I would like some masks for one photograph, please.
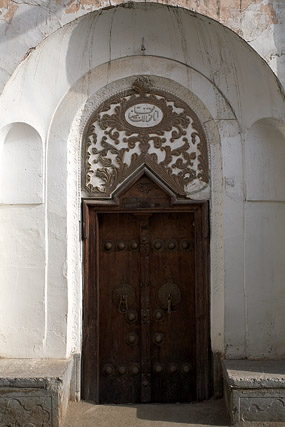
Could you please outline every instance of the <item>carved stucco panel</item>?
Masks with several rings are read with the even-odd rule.
[[[104,100],[96,109],[91,112],[83,137],[82,160],[82,187],[89,197],[109,197],[118,186],[141,166],[146,165],[164,181],[179,196],[190,196],[209,188],[209,168],[207,142],[205,133],[195,112],[182,100],[175,95],[153,85],[151,78],[141,77],[134,80],[132,86]]]
[[[280,395],[261,397],[248,397],[240,398],[240,421],[266,421],[279,422],[285,420],[285,402],[284,393],[280,393]]]

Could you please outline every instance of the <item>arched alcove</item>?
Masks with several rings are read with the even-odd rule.
[[[36,204],[43,203],[43,184],[44,180],[43,173],[43,146],[41,138],[37,131],[32,127],[25,123],[12,123],[1,129],[0,135],[2,136],[0,146],[2,147],[0,165],[0,204]]]
[[[0,162],[0,217],[1,253],[0,265],[1,283],[1,295],[0,308],[1,316],[0,336],[1,356],[11,357],[11,349],[17,349],[18,357],[37,357],[42,353],[44,344],[45,330],[45,255],[45,236],[44,175],[44,160],[42,139],[36,129],[26,123],[16,122],[2,127],[0,134],[1,153]]]
[[[245,281],[248,301],[247,317],[248,321],[247,344],[249,357],[254,358],[266,357],[271,359],[285,353],[285,344],[280,338],[280,331],[283,327],[285,321],[284,306],[285,300],[284,279],[285,275],[284,256],[285,226],[285,170],[284,166],[285,160],[285,125],[284,121],[271,118],[264,118],[254,123],[250,128],[245,139],[246,187],[247,197],[245,211],[246,243],[245,241],[246,269]]]
[[[254,123],[248,131],[245,144],[246,168],[246,181],[247,199],[252,201],[257,200],[285,201],[285,188],[284,184],[285,178],[285,125],[284,121],[279,120],[272,118],[264,118]]]

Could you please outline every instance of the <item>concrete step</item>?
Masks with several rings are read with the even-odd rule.
[[[70,392],[70,384],[72,368],[72,360],[38,359],[0,359],[0,427],[14,426],[29,427],[58,427],[64,417],[68,404]]]
[[[285,360],[277,361],[271,361],[231,360],[223,361],[224,384],[225,394],[228,410],[230,414],[232,423],[250,422],[267,422],[271,423],[278,422],[284,427],[285,425]]]

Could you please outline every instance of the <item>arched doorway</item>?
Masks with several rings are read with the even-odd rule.
[[[174,95],[153,86],[149,77],[133,78],[132,88],[110,97],[99,106],[88,121],[83,142],[83,166],[82,183],[92,198],[84,200],[85,248],[84,334],[83,345],[83,398],[101,403],[160,402],[187,402],[209,398],[211,391],[208,266],[208,201],[196,202],[186,198],[189,184],[198,192],[208,186],[208,160],[206,136],[196,114],[181,100]]]

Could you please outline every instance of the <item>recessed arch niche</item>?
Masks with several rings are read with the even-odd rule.
[[[26,123],[16,122],[5,126],[1,129],[0,136],[1,140],[0,142],[1,152],[0,183],[0,203],[5,204],[36,204],[43,203],[43,184],[44,180],[43,173],[43,144],[40,136],[36,129]]]
[[[78,262],[78,256],[79,250],[77,246],[78,226],[76,219],[79,215],[81,197],[87,198],[87,194],[80,190],[83,182],[81,179],[82,152],[79,141],[83,143],[84,133],[91,117],[99,106],[114,95],[130,90],[135,80],[140,76],[148,76],[154,86],[175,96],[188,105],[198,118],[203,127],[207,143],[209,170],[209,183],[206,189],[197,188],[191,193],[190,200],[211,200],[211,228],[213,235],[211,243],[211,282],[215,283],[215,293],[211,293],[211,307],[219,306],[217,310],[211,309],[211,336],[213,352],[223,348],[223,298],[223,270],[219,267],[223,265],[222,232],[222,220],[221,211],[222,207],[221,146],[220,134],[236,145],[236,151],[239,150],[240,139],[237,125],[232,112],[226,101],[206,78],[195,71],[175,62],[159,58],[137,57],[135,58],[124,58],[113,62],[109,65],[105,64],[93,70],[79,81],[73,91],[67,94],[57,111],[51,127],[49,143],[49,162],[56,158],[59,147],[65,146],[67,140],[67,160],[68,168],[67,194],[69,241],[69,263],[70,281],[72,288],[71,296],[74,302],[78,300],[81,291],[80,284],[80,266]],[[73,342],[80,346],[77,325],[80,324],[81,312],[81,307],[75,304],[70,306],[73,312],[70,317],[75,316]],[[50,169],[49,183],[59,180],[55,170]],[[223,111],[225,120],[214,120],[218,113],[217,104]],[[51,199],[57,200],[58,196],[53,190],[54,186],[50,185],[50,192],[55,195]],[[230,135],[224,125],[231,122]],[[74,92],[81,95],[76,97],[78,104],[74,103]],[[189,85],[189,74],[193,81],[193,85]],[[51,226],[53,227],[53,216],[51,215]],[[56,138],[52,135],[59,135],[60,141]],[[171,79],[174,73],[177,80]],[[213,163],[215,168],[209,167]],[[52,209],[53,203],[48,210]],[[161,73],[157,75],[160,68]]]
[[[284,121],[268,117],[257,121],[249,129],[246,138],[245,151],[246,149],[246,178],[247,196],[248,200],[261,200],[284,201],[285,197],[284,183],[285,175],[284,167],[285,155],[285,123]]]

